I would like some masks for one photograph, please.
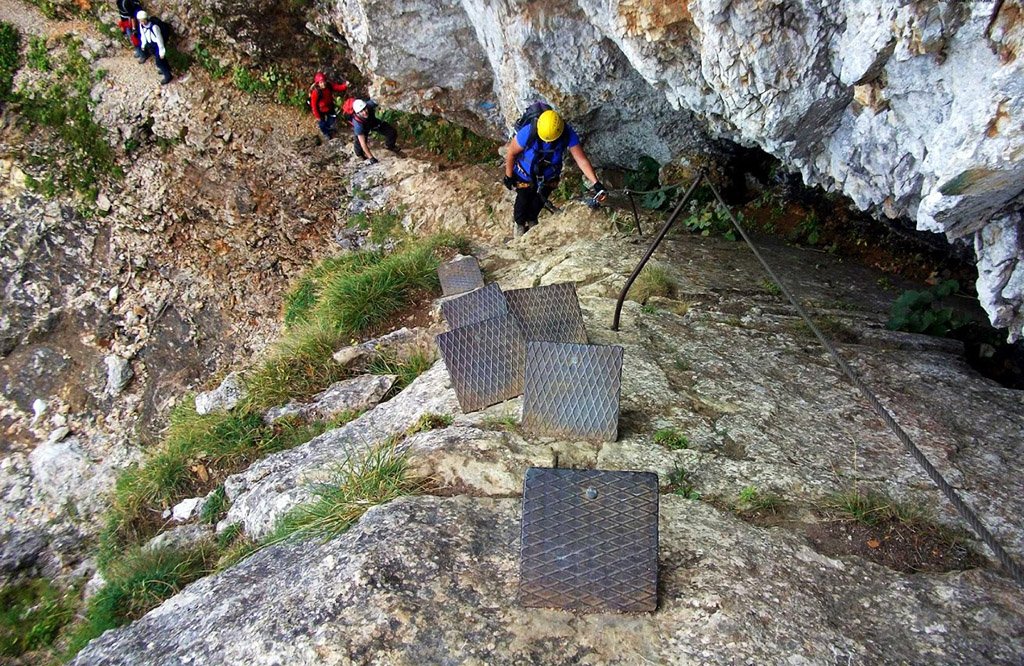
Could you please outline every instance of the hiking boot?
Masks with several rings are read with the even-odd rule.
[[[401,157],[404,155],[403,154],[400,148],[396,146],[386,146],[387,150],[388,150],[397,156]]]
[[[161,85],[166,85],[170,83],[173,77],[169,76],[165,76],[161,81]]]
[[[525,234],[527,230],[526,226],[515,222],[514,227],[513,238],[519,238]]]

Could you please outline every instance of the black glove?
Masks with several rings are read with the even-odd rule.
[[[504,176],[503,183],[505,187],[509,190],[514,190],[519,180],[513,176]]]
[[[370,164],[376,164],[378,163],[378,159],[374,157],[372,157],[368,159],[367,163]]]
[[[607,192],[603,184],[599,181],[595,181],[591,189],[594,191],[594,199],[597,201],[604,201],[607,197]]]

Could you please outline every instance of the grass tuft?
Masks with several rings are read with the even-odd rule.
[[[392,391],[396,392],[403,389],[424,372],[432,367],[436,359],[432,353],[424,351],[416,351],[401,358],[392,352],[377,353],[369,365],[366,372],[377,375],[394,375],[398,377]]]
[[[167,599],[176,594],[188,584],[211,572],[216,561],[217,549],[213,543],[205,543],[188,550],[166,549],[135,549],[109,568],[106,574],[108,583],[89,601],[84,622],[77,627],[70,640],[69,655],[74,655],[91,640],[106,631],[134,621]]]
[[[249,396],[248,401],[252,408],[259,411],[286,403],[290,400],[304,400],[333,384],[349,377],[350,372],[333,361],[333,353],[349,341],[345,332],[319,322],[313,322],[302,326],[291,329],[275,344],[264,362],[245,375],[245,381]]]
[[[920,507],[898,502],[882,493],[871,491],[863,491],[858,488],[851,488],[828,497],[826,506],[856,522],[870,526],[874,526],[886,521],[894,520],[906,524],[921,523],[925,518],[924,511]]]
[[[768,512],[774,514],[778,513],[783,503],[782,498],[772,493],[766,493],[759,490],[756,486],[751,485],[745,487],[740,491],[736,505],[736,510],[741,513]]]
[[[653,437],[655,443],[673,450],[680,450],[689,448],[689,442],[687,438],[673,428],[667,428],[656,431]]]
[[[671,297],[677,287],[665,267],[655,263],[649,263],[643,269],[631,289],[631,299],[645,305],[651,297]]]
[[[45,650],[53,645],[63,627],[71,622],[74,617],[76,601],[74,592],[58,590],[50,581],[43,579],[34,579],[0,588],[0,657],[16,658],[28,652]]]
[[[316,485],[314,489],[316,500],[310,504],[298,507],[283,518],[267,541],[267,545],[294,538],[316,538],[328,540],[341,534],[359,519],[370,507],[389,502],[399,497],[416,492],[421,483],[411,477],[407,457],[397,451],[393,441],[376,448],[361,459],[350,459],[336,469],[330,482]]]

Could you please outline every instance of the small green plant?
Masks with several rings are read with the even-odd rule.
[[[680,450],[689,448],[689,442],[687,437],[677,431],[673,428],[667,428],[656,431],[653,437],[655,443],[665,447],[671,450]]]
[[[826,506],[856,522],[870,526],[891,520],[909,524],[921,522],[925,518],[923,510],[917,506],[897,502],[883,493],[871,491],[864,491],[854,487],[830,496],[826,501]]]
[[[518,430],[519,426],[518,417],[514,414],[507,414],[500,416],[490,416],[483,419],[480,424],[483,429],[494,430],[514,432]]]
[[[224,487],[222,484],[214,490],[203,505],[200,514],[200,522],[207,524],[214,525],[226,515],[229,504]]]
[[[0,22],[0,103],[12,100],[13,83],[14,77],[20,67],[20,47],[21,39],[20,34],[14,26],[5,22]]]
[[[778,284],[768,278],[764,278],[761,283],[762,288],[768,293],[774,296],[778,296],[782,294],[781,288]]]
[[[737,510],[744,513],[751,512],[769,512],[773,514],[777,513],[782,503],[781,498],[775,494],[762,492],[755,486],[751,485],[743,488],[739,493],[737,505]]]
[[[700,499],[700,493],[696,490],[694,474],[685,468],[677,465],[669,475],[669,482],[673,493],[690,500],[696,500]]]
[[[649,263],[643,269],[631,288],[632,299],[642,304],[646,304],[651,297],[671,297],[676,288],[675,282],[670,276],[667,269],[662,265],[655,263]]]
[[[641,312],[645,314],[654,314],[658,312],[658,308],[652,304],[645,304],[641,306]]]
[[[350,459],[336,469],[330,482],[316,485],[313,490],[316,500],[310,504],[298,507],[283,518],[267,541],[267,545],[293,538],[316,538],[328,540],[341,534],[359,519],[370,507],[389,502],[398,497],[417,492],[421,484],[410,476],[407,457],[398,453],[393,441],[377,447],[361,459]]]
[[[718,205],[717,201],[709,198],[706,193],[702,196],[696,196],[688,204],[688,216],[683,219],[683,226],[690,231],[705,237],[713,235],[720,236],[732,241],[737,240],[736,231],[727,213]],[[742,223],[742,214],[737,213],[737,219]],[[700,203],[703,199],[704,203]]]
[[[387,109],[380,112],[379,117],[393,125],[397,130],[399,137],[409,137],[418,146],[451,162],[474,163],[490,162],[496,160],[499,143],[475,134],[468,129],[439,118]]]
[[[74,617],[76,602],[74,591],[64,591],[57,588],[49,581],[44,579],[35,579],[3,587],[0,591],[0,657],[16,658],[28,652],[44,650],[53,645],[63,627],[70,623]]]
[[[28,49],[26,56],[26,61],[29,67],[35,70],[43,72],[51,71],[51,63],[48,51],[47,42],[44,37],[34,36],[30,38]]]
[[[123,175],[116,163],[113,149],[107,142],[107,131],[94,120],[92,111],[96,103],[91,96],[92,87],[104,76],[102,71],[94,72],[89,62],[82,54],[80,41],[70,37],[66,42],[66,50],[45,78],[41,79],[28,88],[18,91],[16,98],[20,112],[33,123],[53,129],[59,139],[59,143],[46,152],[34,155],[30,161],[35,166],[46,166],[50,172],[45,175],[47,179],[59,178],[60,185],[76,191],[89,201],[95,200],[101,180],[110,177],[119,178]],[[46,193],[52,188],[45,186],[45,179],[42,192]]]
[[[940,306],[941,300],[958,292],[959,284],[956,280],[946,280],[929,289],[920,291],[910,290],[905,292],[893,303],[887,327],[891,330],[899,330],[936,336],[944,336],[966,324],[968,320],[963,316],[955,312],[953,308]]]
[[[226,77],[230,70],[210,51],[208,46],[205,43],[201,42],[194,47],[192,54],[196,62],[214,79],[220,79]]]
[[[398,377],[393,390],[402,390],[420,375],[431,367],[435,360],[434,356],[430,353],[422,351],[418,351],[408,354],[401,358],[390,352],[380,353],[374,356],[367,369],[370,374],[381,375],[394,375]]]
[[[822,231],[822,226],[817,214],[815,211],[810,211],[800,223],[795,228],[791,236],[791,240],[798,242],[803,242],[809,245],[817,245],[821,239]]]
[[[349,220],[349,226],[369,231],[368,237],[371,242],[378,244],[382,244],[395,237],[396,228],[401,229],[401,222],[405,211],[387,211],[381,210],[361,213],[352,216]]]
[[[444,414],[426,413],[421,416],[417,422],[406,433],[411,434],[449,427],[452,425],[454,419],[452,415]]]
[[[106,631],[134,621],[150,610],[177,593],[188,584],[212,572],[217,556],[215,544],[205,543],[188,550],[166,549],[136,549],[112,565],[105,574],[108,583],[89,601],[84,622],[78,626],[70,641],[69,656],[76,654],[92,639]]]
[[[269,98],[281,104],[297,107],[302,107],[307,103],[308,93],[305,87],[297,83],[288,75],[276,66],[271,66],[258,72],[240,65],[235,65],[231,71],[233,83],[238,89],[258,97]]]

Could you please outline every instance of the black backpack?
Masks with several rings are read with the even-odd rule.
[[[515,123],[513,133],[514,137],[524,127],[528,124],[532,126],[531,132],[527,144],[522,147],[525,149],[533,145],[538,139],[536,123],[542,113],[554,109],[548,104],[538,100],[529,106]],[[556,146],[558,150],[564,150],[565,146],[568,142],[568,132],[563,132],[562,136],[557,140]]]
[[[165,21],[157,17],[149,16],[148,21],[159,29],[162,38],[166,49],[169,51],[171,48],[173,31],[170,25]]]
[[[543,112],[554,109],[548,104],[539,100],[530,105],[515,123],[513,133],[513,138],[521,129],[529,124],[532,128],[526,144],[522,146],[524,151],[528,149],[539,141],[537,130],[537,121]],[[560,153],[564,152],[569,141],[569,131],[565,130],[553,145],[552,152],[556,151]],[[541,165],[541,160],[535,160],[533,167],[535,172]],[[536,174],[532,173],[531,178],[536,179]]]

